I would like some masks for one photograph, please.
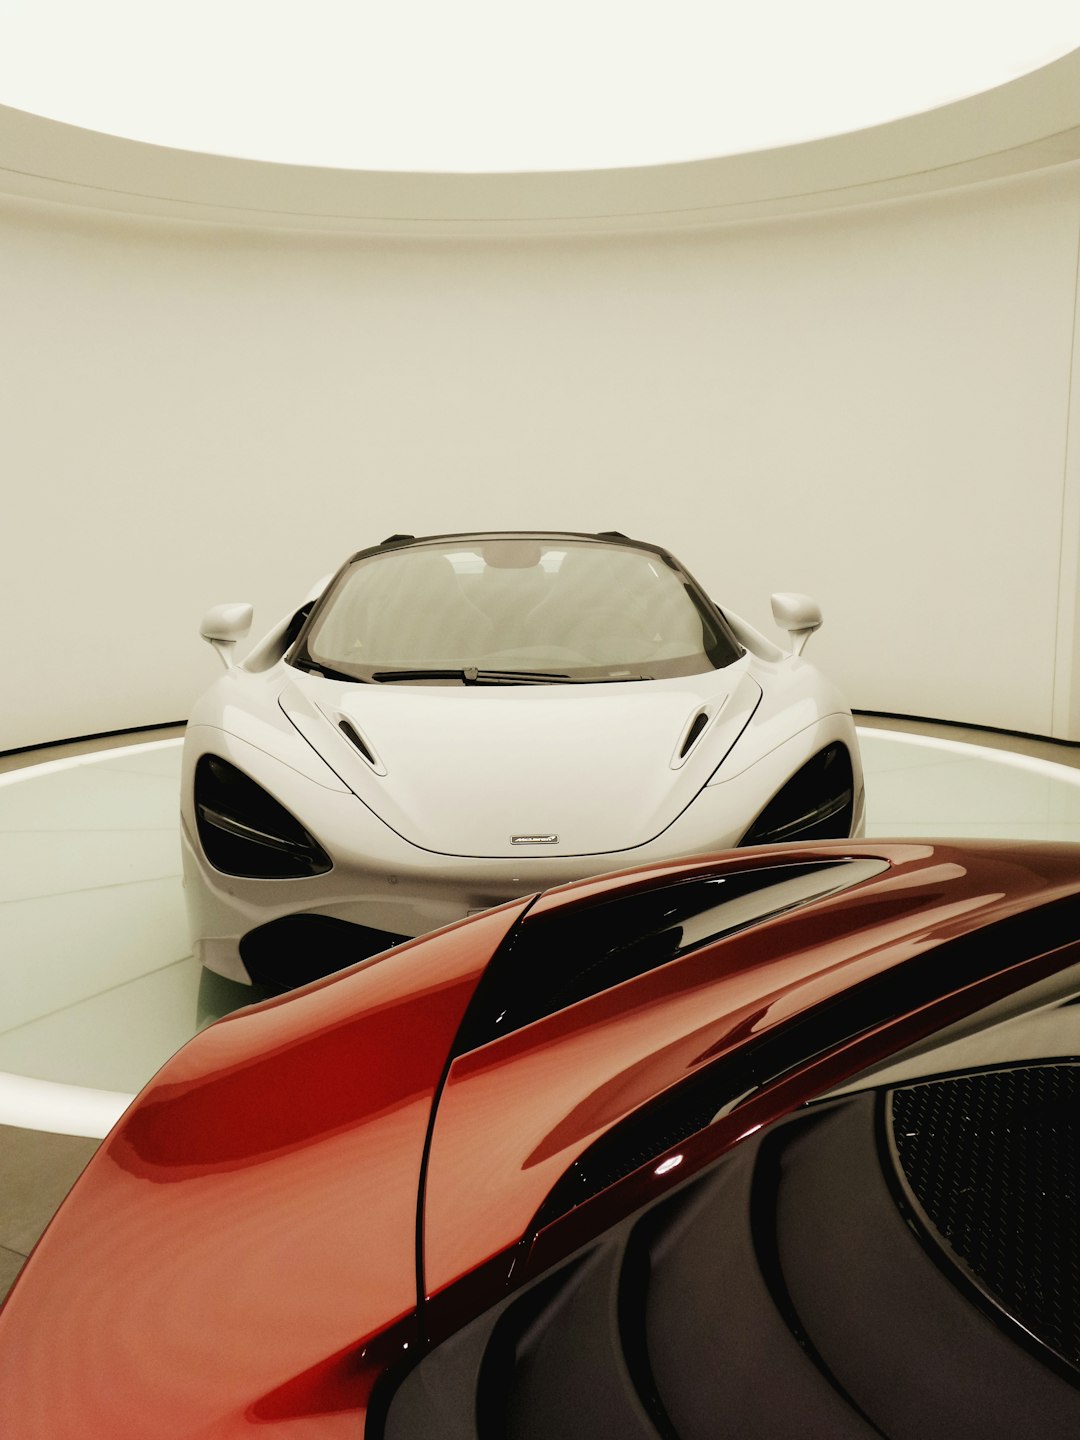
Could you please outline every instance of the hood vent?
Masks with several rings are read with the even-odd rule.
[[[685,758],[707,725],[709,717],[707,712],[703,709],[696,715],[687,732],[679,753],[679,759]]]
[[[693,676],[677,687],[594,685],[479,687],[346,685],[316,677],[302,679],[321,700],[322,741],[312,725],[312,743],[327,755],[385,824],[419,848],[438,854],[519,860],[526,847],[511,844],[512,834],[559,834],[558,846],[543,846],[544,856],[605,855],[604,869],[618,867],[620,855],[655,838],[688,806],[740,735],[762,694],[752,677],[737,673],[724,679],[733,685],[730,696],[705,697]],[[347,719],[388,776],[366,759],[339,723]],[[704,710],[709,721],[685,756],[680,754],[694,719]],[[463,805],[463,796],[476,792],[484,803]],[[741,827],[723,832],[729,843],[740,837]],[[586,788],[592,803],[580,801]]]
[[[672,769],[680,769],[714,719],[724,707],[728,697],[724,697],[719,705],[702,705],[694,713],[687,724],[681,739],[676,746],[671,758],[670,765]]]
[[[377,774],[386,775],[386,769],[378,759],[372,749],[353,725],[348,719],[343,718],[338,721],[339,728],[351,743],[359,752]]]

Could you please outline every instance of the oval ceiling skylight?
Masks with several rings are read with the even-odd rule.
[[[1080,4],[1072,0],[910,0],[886,6],[869,0],[411,0],[61,0],[0,0],[0,103],[79,126],[172,147],[265,160],[369,170],[474,172],[587,169],[647,165],[751,151],[850,131],[922,111],[995,86],[1048,63],[1080,45]]]

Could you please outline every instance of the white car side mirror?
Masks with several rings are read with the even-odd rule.
[[[822,623],[822,614],[819,604],[810,596],[799,592],[776,592],[771,597],[772,614],[778,627],[789,632],[791,639],[791,654],[800,656],[810,636]]]
[[[253,619],[253,605],[246,603],[226,603],[214,607],[204,616],[200,629],[201,636],[211,644],[220,656],[227,670],[232,666],[231,652],[237,641],[245,637],[250,631]]]

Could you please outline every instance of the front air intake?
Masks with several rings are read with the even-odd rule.
[[[276,992],[288,990],[327,976],[401,943],[409,937],[318,914],[299,914],[278,918],[248,932],[239,942],[240,957],[254,982]]]
[[[329,856],[297,819],[269,793],[232,764],[212,754],[200,757],[195,770],[194,796],[198,836],[207,859],[214,868],[224,873],[251,878],[279,879],[308,877],[324,873],[333,867]]]

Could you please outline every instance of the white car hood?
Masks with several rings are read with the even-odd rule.
[[[645,844],[667,828],[694,798],[740,735],[761,698],[761,689],[738,664],[723,671],[669,681],[583,685],[490,686],[354,685],[303,676],[304,699],[315,701],[329,725],[319,740],[309,720],[301,729],[361,799],[401,836],[421,848],[454,856],[535,858],[615,852]],[[678,754],[692,720],[705,707],[710,721],[684,759]],[[370,748],[375,764],[368,764],[338,728],[344,718]],[[296,680],[281,694],[283,709],[298,723]]]

